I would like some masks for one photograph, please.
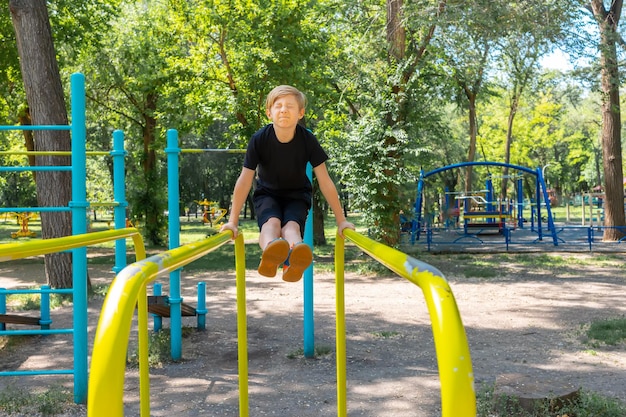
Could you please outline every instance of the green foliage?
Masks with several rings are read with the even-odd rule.
[[[561,407],[555,408],[549,400],[537,405],[535,411],[528,411],[524,409],[512,398],[505,396],[496,396],[494,393],[494,386],[490,384],[485,384],[477,393],[477,417],[562,417],[566,416],[577,417],[618,417],[623,416],[626,411],[626,405],[615,399],[603,396],[593,392],[581,390],[579,398],[575,401],[565,402]]]
[[[53,386],[40,393],[31,393],[22,389],[10,387],[0,393],[0,410],[9,415],[32,415],[39,414],[45,416],[53,416],[63,413],[72,407],[73,397],[73,393],[65,387],[59,386]]]
[[[608,345],[616,345],[621,343],[626,340],[626,318],[614,318],[616,319],[611,319],[596,321],[592,323],[586,333],[586,336],[594,343],[602,343]]]
[[[148,366],[152,368],[161,368],[165,364],[172,362],[171,355],[171,336],[170,329],[164,328],[156,332],[150,332],[148,342]],[[139,352],[138,347],[131,354],[126,362],[132,367],[139,367]],[[196,330],[189,327],[182,327],[182,337],[187,337]]]

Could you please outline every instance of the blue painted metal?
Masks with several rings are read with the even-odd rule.
[[[72,154],[71,158],[72,170],[72,201],[68,204],[72,209],[72,232],[75,235],[87,233],[87,209],[89,205],[86,199],[86,131],[85,82],[85,76],[80,73],[75,73],[70,77],[71,89],[71,128]],[[87,247],[73,249],[73,286],[74,290],[73,301],[74,353],[74,398],[76,403],[86,404],[88,383],[88,317],[87,270]]]
[[[69,130],[71,135],[71,151],[61,152],[71,155],[71,166],[0,167],[0,171],[70,171],[72,176],[72,197],[67,207],[24,207],[0,208],[0,212],[72,212],[72,235],[87,233],[87,211],[90,203],[86,200],[86,154],[105,155],[107,153],[86,151],[86,123],[85,78],[82,73],[74,73],[70,79],[71,124],[65,125],[0,126],[0,131],[18,131]],[[46,370],[3,372],[0,375],[31,375],[74,374],[74,399],[76,403],[86,403],[88,378],[87,281],[87,248],[72,249],[73,257],[73,289],[50,289],[45,287],[40,290],[10,290],[10,294],[27,291],[39,293],[42,297],[42,318],[40,322],[43,327],[49,325],[49,308],[44,306],[50,302],[46,300],[50,293],[65,293],[73,295],[73,329],[37,330],[14,330],[6,331],[4,324],[0,324],[0,335],[73,334],[74,344],[74,368],[70,370]],[[114,143],[113,158],[115,187],[114,194],[118,208],[126,208],[124,169],[118,165],[124,163],[123,134],[120,142]],[[116,242],[116,264],[123,254],[125,263],[125,244],[118,246]],[[124,223],[118,223],[116,218],[116,227],[125,227],[125,211],[122,216]],[[2,299],[6,300],[5,292],[0,291],[0,311],[2,307]]]
[[[0,126],[0,131],[35,131],[64,130],[71,130],[71,126],[67,125],[17,125],[13,126]]]
[[[40,314],[40,325],[42,329],[49,330],[52,322],[50,314],[50,286],[44,284],[41,288]]]
[[[206,330],[206,316],[208,312],[206,304],[206,286],[205,282],[199,282],[197,285],[198,296],[197,297],[197,306],[196,310],[197,318],[197,330]]]
[[[162,318],[161,316],[156,314],[152,314],[153,318],[153,327],[155,332],[160,331],[162,328]],[[162,285],[159,283],[154,283],[153,288],[153,295],[157,296],[161,296],[162,294]]]
[[[124,133],[120,130],[113,131],[113,149],[110,154],[112,158],[113,166],[113,188],[114,200],[117,204],[114,208],[114,224],[116,229],[122,229],[126,227],[126,211],[128,204],[125,198],[125,167],[124,160],[126,153],[124,149]],[[115,263],[113,270],[116,274],[122,270],[126,265],[126,239],[120,239],[115,241]]]
[[[487,161],[480,161],[478,162],[466,162],[454,164],[439,168],[428,172],[423,175],[423,178],[426,178],[444,171],[452,169],[465,167],[470,166],[491,166],[506,167],[529,173],[529,174],[536,175],[536,171],[532,169],[518,165]]]
[[[313,263],[305,271],[303,275],[303,315],[304,319],[303,324],[303,350],[305,358],[313,358],[315,352],[314,329],[314,292]],[[308,214],[305,226],[304,235],[304,242],[313,248],[313,209],[311,209]],[[312,166],[308,163],[306,172],[309,179],[312,181]]]
[[[178,131],[170,128],[167,132],[167,146],[165,150],[167,157],[168,189],[168,200],[169,250],[180,247],[180,206],[179,202],[180,198],[178,165],[179,155],[181,151],[178,145]],[[170,308],[171,356],[173,360],[180,360],[182,357],[182,324],[181,305],[182,301],[180,289],[180,269],[170,273],[170,293],[169,298]]]

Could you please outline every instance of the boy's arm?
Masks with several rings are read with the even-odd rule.
[[[316,176],[321,191],[332,210],[336,220],[338,232],[341,237],[343,237],[343,230],[346,228],[355,229],[354,225],[346,220],[342,209],[337,190],[327,170],[325,163],[323,163],[314,168],[314,172]]]
[[[227,230],[231,230],[233,233],[233,238],[236,238],[238,234],[238,229],[239,215],[244,205],[250,191],[255,175],[255,171],[245,167],[244,166],[237,180],[234,188],[231,206],[231,210],[229,216],[229,220],[220,228],[220,232]]]

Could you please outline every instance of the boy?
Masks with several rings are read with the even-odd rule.
[[[345,228],[354,229],[354,225],[347,221],[343,213],[336,188],[329,175],[325,163],[328,157],[313,134],[298,123],[304,116],[306,101],[304,94],[292,86],[282,85],[271,90],[266,100],[266,113],[272,122],[255,133],[249,142],[242,170],[235,185],[229,221],[220,230],[232,230],[234,239],[238,232],[238,217],[253,183],[258,168],[258,174],[253,199],[260,229],[259,244],[263,251],[258,270],[259,274],[269,277],[274,277],[280,264],[284,264],[283,281],[298,282],[312,261],[312,249],[302,241],[307,214],[311,206],[312,186],[306,175],[306,166],[310,161],[322,192],[334,214],[340,236]]]

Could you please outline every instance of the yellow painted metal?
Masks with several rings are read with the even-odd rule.
[[[145,249],[142,237],[137,229],[133,228],[127,228],[125,229],[120,229],[69,236],[57,238],[33,240],[27,242],[9,243],[0,245],[0,262],[21,259],[33,256],[43,255],[112,241],[117,239],[128,238],[132,238],[135,246],[136,259],[145,259]]]
[[[131,324],[135,306],[138,302],[138,316],[139,336],[145,343],[140,340],[140,413],[142,417],[149,417],[149,382],[147,364],[147,302],[141,301],[146,299],[146,286],[160,274],[169,273],[186,265],[203,256],[207,253],[230,241],[233,232],[227,231],[201,241],[185,245],[131,264],[122,270],[114,280],[105,299],[96,332],[90,371],[87,416],[92,417],[114,417],[123,416],[123,394],[126,357]],[[235,241],[238,293],[245,290],[245,265],[243,236],[241,233]],[[245,397],[247,406],[247,359],[244,378],[242,377],[240,364],[240,385],[245,379]],[[243,319],[238,316],[238,325],[245,324],[245,305]],[[240,338],[240,343],[247,347],[246,338]],[[242,416],[247,416],[247,410],[240,410]],[[247,358],[247,351],[243,356]]]
[[[238,344],[238,361],[239,383],[239,401],[240,417],[248,417],[249,410],[248,395],[248,372],[247,327],[246,298],[245,267],[245,250],[243,242],[243,238],[240,233],[236,240],[235,252],[236,266],[237,306]]]
[[[344,240],[338,236],[335,245],[335,263],[336,285],[336,355],[337,391],[337,407],[338,417],[347,417],[347,385],[346,344],[345,311],[344,276],[345,244]]]
[[[346,229],[344,235],[376,260],[421,288],[429,311],[437,356],[441,386],[442,417],[476,417],[476,401],[473,372],[467,339],[455,298],[449,285],[442,273],[430,265],[413,258],[397,250],[370,239],[352,230]],[[343,388],[338,387],[338,404],[345,404],[345,317],[342,300],[340,306],[339,296],[343,301],[343,289],[337,289],[337,296],[337,334],[337,362],[338,384],[344,384]],[[338,237],[336,248],[336,264],[337,286],[343,286],[343,265],[337,269],[337,263],[343,263],[343,243]],[[346,415],[347,411],[338,409],[338,416],[342,417]],[[340,322],[343,329],[343,335],[339,338]],[[340,379],[339,368],[344,369]]]

